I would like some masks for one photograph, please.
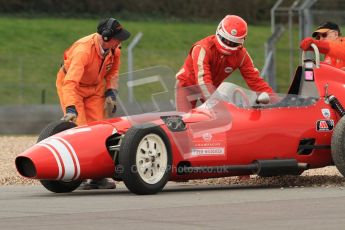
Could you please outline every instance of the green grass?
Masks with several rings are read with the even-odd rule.
[[[1,65],[0,72],[0,104],[20,104],[41,103],[42,90],[46,92],[46,103],[58,103],[55,87],[56,73],[60,64],[64,50],[72,44],[75,40],[94,32],[97,24],[97,19],[57,19],[53,18],[45,19],[4,18],[0,19],[0,61]],[[208,23],[162,22],[142,22],[120,21],[133,35],[141,31],[144,34],[140,42],[134,50],[134,66],[135,70],[157,65],[169,66],[174,72],[178,71],[185,59],[192,44],[198,40],[215,32],[217,22]],[[257,67],[260,71],[264,63],[264,43],[270,35],[270,26],[250,26],[248,36],[245,45]],[[289,83],[288,70],[288,51],[284,51],[287,40],[283,39],[281,46],[284,52],[280,54],[278,49],[279,70],[277,74],[279,78],[278,83],[282,86],[280,91],[285,91]],[[127,46],[130,41],[125,41],[122,47],[122,56],[120,73],[127,72]],[[228,80],[244,85],[237,70]]]

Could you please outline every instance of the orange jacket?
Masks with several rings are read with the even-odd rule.
[[[63,98],[61,98],[64,102],[66,106],[75,105],[77,100],[78,90],[81,87],[88,87],[92,86],[98,89],[102,89],[103,93],[105,89],[118,89],[118,76],[121,52],[119,48],[112,50],[106,54],[102,54],[101,46],[95,33],[82,38],[77,41],[69,48],[64,53],[64,61],[63,68],[66,73],[62,81],[58,79],[57,82],[62,82],[62,86],[57,86],[62,88],[62,92]]]
[[[328,41],[329,45],[329,51],[325,56],[325,60],[323,61],[335,67],[345,70],[345,38],[343,37],[333,42],[332,41]]]
[[[272,93],[273,91],[271,87],[261,78],[258,70],[254,66],[251,58],[245,48],[243,48],[231,55],[224,55],[218,51],[215,45],[215,35],[211,35],[195,43],[191,49],[187,58],[183,66],[176,76],[178,80],[184,87],[194,85],[210,84],[217,87],[230,75],[237,69],[239,69],[248,86],[254,91]]]

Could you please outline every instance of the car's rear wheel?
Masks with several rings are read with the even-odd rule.
[[[80,185],[82,181],[80,180],[65,182],[66,181],[46,180],[40,180],[40,183],[48,190],[52,192],[59,193],[64,193],[71,192],[80,186]],[[76,124],[72,122],[62,121],[57,121],[49,124],[43,129],[39,135],[37,142],[39,142],[53,135],[66,130],[73,128],[77,126]]]
[[[342,175],[345,176],[345,117],[342,117],[337,124],[334,130],[332,137],[331,145],[332,157],[334,163],[337,168]]]
[[[119,164],[118,166],[123,168],[122,177],[125,184],[131,192],[142,195],[153,194],[160,192],[164,187],[169,179],[171,170],[172,159],[170,143],[164,131],[157,126],[143,128],[133,127],[128,130],[121,144],[119,158]]]

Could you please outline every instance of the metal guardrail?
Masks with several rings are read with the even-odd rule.
[[[289,67],[290,77],[294,76],[293,75],[293,71],[295,63],[294,59],[296,52],[297,46],[292,42],[298,38],[293,36],[293,25],[295,20],[293,16],[297,13],[298,18],[299,34],[298,42],[305,37],[311,35],[311,29],[313,25],[313,16],[311,10],[312,6],[316,4],[318,0],[297,0],[291,1],[277,0],[273,7],[271,9],[271,25],[272,35],[266,44],[266,54],[265,65],[261,75],[265,75],[274,90],[276,88],[275,79],[275,52],[273,47],[270,47],[271,43],[274,46],[276,45],[269,42],[271,39],[276,36],[275,34],[279,33],[278,28],[279,23],[285,24],[285,20],[288,19],[289,41]],[[283,21],[277,22],[276,16],[283,17]]]
[[[273,33],[265,44],[265,63],[263,68],[261,72],[261,74],[274,90],[278,89],[277,88],[276,79],[276,74],[275,53],[275,45],[284,33],[285,29],[283,26],[278,26],[274,33]]]
[[[128,46],[127,50],[128,52],[128,67],[129,79],[132,80],[133,78],[132,74],[133,70],[133,56],[132,51],[137,44],[138,44],[140,40],[144,33],[140,32],[137,34],[136,35]],[[133,100],[133,93],[131,87],[128,92],[128,96],[130,101],[132,102]]]

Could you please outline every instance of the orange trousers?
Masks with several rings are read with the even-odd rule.
[[[91,86],[79,86],[76,88],[77,94],[76,102],[75,106],[77,110],[78,114],[77,121],[76,120],[77,125],[84,125],[90,122],[95,121],[101,120],[105,118],[104,104],[105,100],[104,93],[105,93],[104,84],[102,84]],[[63,88],[63,81],[65,74],[61,69],[58,73],[57,78],[56,85],[61,107],[64,114],[66,113],[66,106],[69,105],[68,101],[64,101],[62,86]]]

